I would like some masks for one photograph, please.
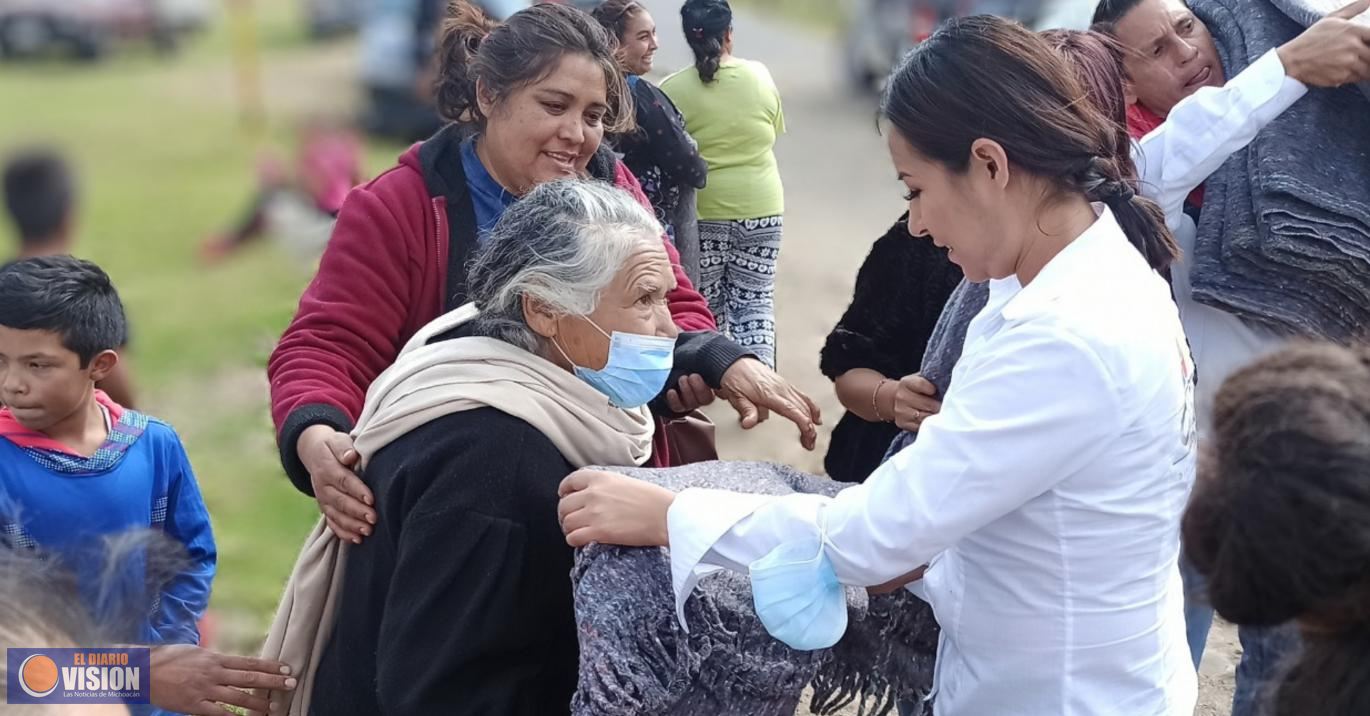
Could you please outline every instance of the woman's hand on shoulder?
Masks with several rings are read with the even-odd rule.
[[[325,425],[315,425],[306,429],[298,439],[297,452],[303,465],[309,473],[315,496],[329,528],[341,539],[358,544],[372,533],[372,526],[376,523],[377,515],[373,507],[374,497],[371,491],[353,471],[360,460],[350,436]]]

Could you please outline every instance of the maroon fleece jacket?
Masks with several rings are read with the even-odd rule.
[[[449,197],[431,193],[420,157],[421,142],[401,156],[399,164],[348,194],[316,275],[300,299],[297,313],[270,357],[268,369],[273,417],[281,450],[283,467],[298,488],[312,495],[311,482],[294,448],[300,434],[310,425],[325,424],[342,431],[350,430],[361,411],[367,388],[392,362],[410,337],[445,310],[449,268]],[[716,323],[703,297],[695,290],[679,264],[679,255],[669,241],[664,241],[679,287],[667,296],[671,313],[681,331],[716,331]],[[622,163],[615,162],[614,183],[632,193],[639,202],[650,208],[639,184]]]

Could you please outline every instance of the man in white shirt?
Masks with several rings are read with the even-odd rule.
[[[1307,86],[1333,86],[1365,79],[1370,72],[1370,27],[1356,26],[1347,20],[1369,8],[1370,2],[1358,2],[1321,21],[1295,39],[1265,55],[1229,83],[1208,30],[1181,0],[1103,0],[1095,11],[1095,23],[1105,23],[1125,47],[1129,125],[1135,137],[1145,135],[1136,154],[1144,194],[1155,198],[1165,211],[1168,224],[1186,256],[1193,250],[1196,233],[1195,221],[1183,213],[1187,194],[1193,204],[1202,196],[1189,194],[1232,154],[1247,144],[1263,127],[1305,94]],[[1234,370],[1280,344],[1277,336],[1216,308],[1196,303],[1191,296],[1188,271],[1182,260],[1173,269],[1175,295],[1200,374],[1196,402],[1201,436],[1207,431],[1213,396],[1225,378]],[[1282,656],[1298,644],[1293,628],[1242,629],[1240,634],[1244,649],[1233,706],[1233,716],[1248,716]],[[1212,620],[1212,609],[1198,600],[1185,604],[1190,650],[1197,667]],[[1184,575],[1190,592],[1202,590],[1202,578],[1187,568]]]

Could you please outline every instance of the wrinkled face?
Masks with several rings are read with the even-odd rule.
[[[611,335],[616,331],[643,335],[674,338],[678,333],[667,306],[667,294],[676,288],[676,281],[660,236],[645,236],[608,286],[601,292],[598,305],[588,317],[571,316],[557,319],[555,340],[575,365],[596,370],[604,368],[608,359]],[[557,362],[570,369],[557,353]]]
[[[548,76],[537,82],[517,88],[504,98],[494,101],[482,87],[478,93],[481,110],[488,119],[479,147],[493,177],[512,193],[523,195],[540,183],[581,176],[600,144],[604,131],[603,122],[608,110],[607,87],[603,69],[587,55],[573,54],[564,56]]]
[[[642,76],[647,74],[652,70],[655,53],[658,47],[655,22],[649,12],[640,8],[627,19],[623,36],[619,38],[620,44],[618,54],[621,63],[629,74]]]
[[[915,237],[930,237],[935,244],[950,249],[949,258],[962,269],[967,279],[976,282],[1012,275],[1016,269],[1019,250],[1013,234],[1001,228],[1009,224],[1002,199],[1002,192],[986,173],[988,168],[973,160],[965,173],[951,172],[943,164],[925,158],[895,128],[888,131],[888,148],[900,181],[906,186],[909,212],[908,231]]]
[[[20,330],[0,326],[0,400],[23,426],[33,431],[46,431],[75,414],[89,395],[95,382],[107,376],[118,358],[112,350],[96,356],[85,369],[81,368],[78,354],[64,347],[58,333],[44,330]]]
[[[1126,48],[1124,66],[1137,102],[1161,116],[1166,116],[1176,103],[1205,86],[1221,86],[1226,80],[1213,39],[1205,25],[1189,9],[1182,0],[1143,0],[1117,23],[1115,30],[1118,39]]]

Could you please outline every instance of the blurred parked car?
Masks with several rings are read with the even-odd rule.
[[[360,118],[360,125],[368,134],[410,142],[425,139],[442,126],[431,97],[434,78],[432,60],[437,31],[448,0],[367,0],[361,26],[359,55],[362,85],[366,88],[367,104]],[[531,0],[477,0],[477,4],[491,17],[502,20],[531,4]]]
[[[310,35],[316,38],[324,38],[353,33],[359,29],[364,13],[363,0],[303,0],[304,12]]]
[[[394,14],[395,3],[372,0],[302,0],[306,19],[311,35],[317,38],[325,38],[355,32],[361,28],[369,13],[377,11],[381,14]],[[529,0],[474,0],[475,4],[492,17],[503,19],[529,5]],[[415,2],[410,1],[399,5],[416,6]],[[404,9],[397,14],[404,14]]]
[[[213,0],[0,0],[0,57],[14,58],[64,52],[80,59],[92,60],[102,58],[115,43],[122,41],[147,41],[160,51],[174,51],[184,34],[201,29],[208,25],[214,14]]]
[[[942,23],[951,18],[977,14],[990,14],[1017,20],[1035,30],[1054,28],[1087,29],[1096,0],[856,0],[852,3],[844,46],[845,68],[849,83],[856,90],[866,92],[879,90],[885,79],[904,54],[931,35]]]
[[[878,89],[895,64],[914,45],[913,18],[914,1],[910,0],[859,0],[852,4],[844,44],[844,65],[849,84],[858,91],[865,92]]]

